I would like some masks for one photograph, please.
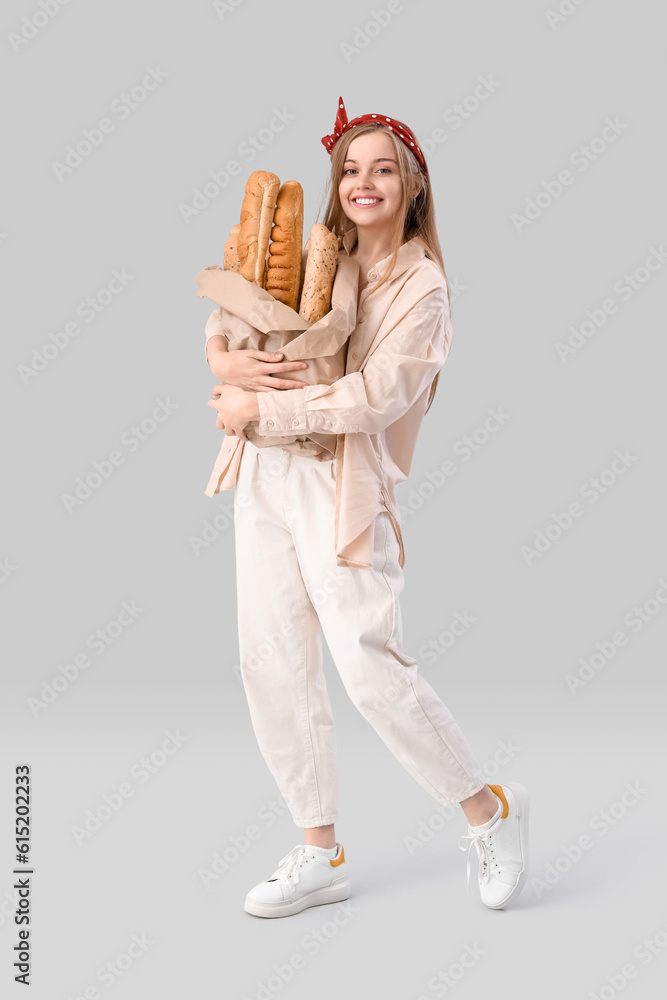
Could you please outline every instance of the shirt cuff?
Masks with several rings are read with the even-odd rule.
[[[207,321],[205,328],[205,358],[210,368],[210,362],[208,356],[208,342],[211,337],[216,335],[220,335],[224,337],[222,316],[220,307],[212,312]]]
[[[258,435],[265,436],[304,434],[307,430],[307,419],[305,399],[305,390],[301,388],[283,390],[261,391],[257,393],[259,413]]]

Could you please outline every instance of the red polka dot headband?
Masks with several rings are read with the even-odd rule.
[[[413,153],[424,171],[426,167],[424,157],[414,135],[406,125],[393,118],[377,114],[366,114],[349,121],[347,116],[342,97],[339,97],[339,101],[333,133],[322,137],[321,141],[330,155],[335,144],[342,134],[358,124],[369,122],[378,122],[384,125],[398,135]]]

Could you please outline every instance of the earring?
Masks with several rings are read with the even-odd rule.
[[[411,209],[414,210],[416,202],[416,197],[412,199],[411,205]]]

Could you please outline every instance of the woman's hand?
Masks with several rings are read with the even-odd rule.
[[[279,361],[280,354],[250,349],[227,351],[213,351],[210,363],[211,371],[224,383],[252,392],[300,388],[308,384],[296,379],[282,379],[272,374],[306,369],[308,363],[299,361]]]
[[[220,384],[215,386],[212,391],[213,398],[206,405],[217,410],[216,428],[224,430],[227,435],[237,436],[244,441],[249,440],[243,431],[248,423],[254,420],[258,420],[260,416],[256,393],[246,391],[236,386]]]

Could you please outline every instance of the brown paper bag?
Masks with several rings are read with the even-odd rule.
[[[359,278],[358,262],[343,255],[338,257],[333,285],[330,311],[315,324],[310,324],[290,307],[278,301],[268,292],[235,272],[225,270],[216,264],[197,273],[198,297],[206,297],[221,307],[223,324],[221,331],[228,341],[228,350],[255,349],[270,352],[282,351],[284,361],[303,360],[309,362],[305,370],[281,373],[281,378],[294,379],[312,384],[331,384],[345,375],[348,339],[357,324],[357,302]],[[260,436],[257,432],[258,421],[252,421],[245,428],[246,437],[257,447],[278,446],[320,460],[331,457],[330,435]]]

